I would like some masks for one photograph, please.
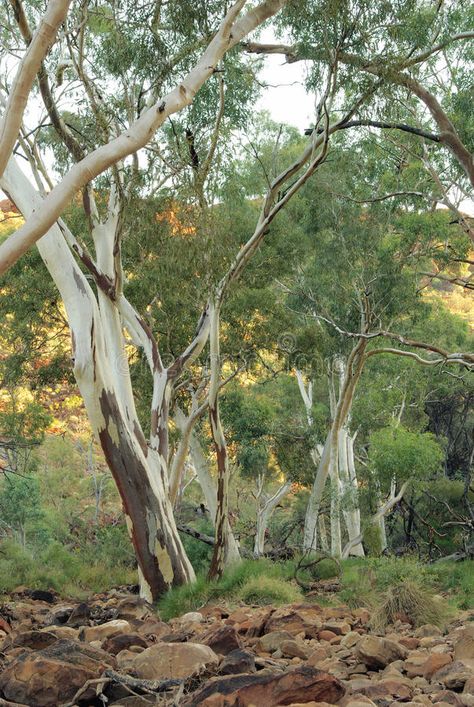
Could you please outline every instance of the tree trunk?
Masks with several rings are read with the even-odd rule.
[[[256,533],[254,543],[254,556],[259,557],[264,554],[265,536],[269,521],[276,507],[283,497],[287,494],[291,487],[291,483],[287,482],[276,491],[274,495],[262,501],[262,493],[257,495]]]
[[[217,512],[217,493],[216,484],[210,473],[208,463],[193,425],[189,425],[190,417],[186,418],[182,410],[177,409],[175,417],[176,425],[181,431],[183,435],[177,454],[180,454],[180,460],[182,460],[185,450],[181,447],[183,440],[187,447],[186,451],[189,455],[199,484],[203,493],[205,504],[209,512],[210,518],[213,525],[215,527],[216,516]],[[228,526],[227,533],[229,546],[228,549],[228,559],[229,563],[239,562],[240,556],[239,544],[227,519]]]
[[[216,454],[217,472],[217,507],[215,521],[215,529],[216,541],[209,571],[209,579],[216,579],[221,577],[226,566],[234,560],[230,551],[229,492],[229,464],[225,437],[221,422],[219,406],[219,388],[221,368],[220,359],[220,306],[212,303],[210,307],[210,353],[211,377],[209,391],[209,416],[212,435]]]
[[[333,489],[340,490],[336,485],[339,479],[338,442],[340,431],[346,426],[349,416],[356,387],[362,373],[365,361],[364,355],[368,340],[362,338],[357,341],[350,354],[339,389],[339,394],[332,421],[319,463],[315,479],[311,492],[305,519],[304,536],[304,550],[317,550],[317,538],[318,518],[320,506],[328,476],[333,480]],[[338,501],[331,503],[331,540],[332,550],[338,553],[340,549],[340,539]],[[336,491],[336,499],[338,495]]]
[[[162,457],[158,451],[148,447],[136,415],[119,319],[111,307],[111,301],[101,298],[98,303],[87,280],[75,261],[65,241],[62,230],[56,223],[38,243],[40,254],[59,290],[65,306],[71,333],[75,375],[94,434],[98,438],[122,499],[127,524],[137,557],[142,596],[154,601],[171,587],[194,579],[194,573],[180,540],[168,498],[166,472]],[[25,216],[31,215],[41,202],[41,198],[15,163],[11,158],[0,185]]]

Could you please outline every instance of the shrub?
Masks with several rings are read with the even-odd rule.
[[[262,575],[249,580],[240,588],[239,595],[240,599],[247,604],[255,604],[260,605],[293,603],[302,599],[301,591],[294,585],[287,581],[272,577]]]
[[[197,610],[209,602],[222,600],[235,601],[243,600],[242,592],[253,581],[264,579],[273,582],[278,595],[274,602],[279,602],[278,596],[282,597],[285,590],[288,598],[281,600],[291,602],[302,598],[299,590],[287,581],[292,575],[291,566],[281,563],[276,563],[269,560],[245,560],[227,569],[222,578],[215,582],[208,582],[205,574],[199,575],[195,583],[172,589],[161,599],[158,605],[161,614],[165,620],[187,612]],[[264,603],[261,599],[265,589],[262,584],[260,599],[254,603]],[[274,599],[268,599],[271,604]]]
[[[398,619],[404,620],[406,618],[416,627],[426,624],[443,625],[446,619],[446,614],[441,605],[434,597],[430,591],[413,582],[405,582],[394,585],[387,590],[382,602],[374,613],[371,624],[376,631],[385,628],[388,624],[392,624]]]

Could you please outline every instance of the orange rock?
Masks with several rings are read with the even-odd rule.
[[[421,667],[422,671],[422,676],[431,681],[433,674],[445,666],[452,662],[452,656],[448,654],[444,653],[432,653],[426,661]]]

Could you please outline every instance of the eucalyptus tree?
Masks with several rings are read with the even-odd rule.
[[[35,187],[21,171],[14,156],[5,167],[0,185],[25,216],[26,222],[1,245],[0,261],[2,274],[35,242],[64,302],[73,341],[74,372],[91,422],[118,486],[138,561],[143,595],[154,599],[171,585],[191,580],[194,573],[180,542],[167,493],[167,422],[169,384],[195,359],[206,343],[209,327],[209,312],[204,309],[195,335],[170,365],[164,366],[154,334],[123,292],[127,274],[120,257],[123,200],[135,190],[145,172],[136,151],[148,146],[148,155],[160,150],[154,134],[173,115],[191,104],[200,88],[212,77],[228,51],[284,5],[283,0],[268,0],[247,10],[245,0],[234,3],[230,8],[219,1],[206,8],[194,8],[185,2],[174,8],[160,3],[145,8],[137,15],[135,6],[73,4],[51,52],[47,55],[51,39],[63,21],[70,3],[52,0],[43,19],[34,8],[25,8],[16,0],[4,10],[4,27],[18,26],[11,36],[21,35],[28,48],[16,63],[16,77],[3,104],[1,153],[8,157],[17,138],[32,170]],[[125,347],[124,328],[135,346],[143,348],[154,380],[148,443],[137,415]],[[41,154],[44,122],[51,123],[63,147],[57,185]],[[88,238],[73,233],[60,216],[81,189],[89,229]],[[33,131],[21,127],[28,94],[36,75],[46,111]],[[3,59],[9,68],[13,60],[6,42]],[[110,168],[110,173],[92,185],[93,180]],[[178,51],[171,57],[168,50],[170,46]]]
[[[324,215],[320,206],[315,210],[311,202],[305,207],[307,227],[317,241],[314,254],[297,272],[288,286],[289,306],[304,313],[307,327],[312,319],[319,334],[318,346],[323,356],[331,359],[329,384],[330,424],[326,438],[313,447],[312,456],[318,465],[306,515],[304,544],[307,549],[316,549],[320,505],[328,475],[332,482],[332,510],[331,537],[333,554],[343,554],[340,524],[341,498],[346,497],[347,505],[344,513],[351,551],[360,544],[360,520],[358,516],[355,469],[350,419],[355,394],[367,362],[375,356],[384,355],[405,356],[427,366],[456,365],[472,368],[473,354],[450,353],[450,349],[460,342],[433,341],[425,330],[423,339],[416,338],[416,323],[422,311],[428,312],[431,304],[419,294],[426,263],[450,259],[440,244],[449,244],[449,252],[462,256],[468,251],[469,241],[446,212],[406,211],[402,199],[395,205],[384,202],[364,205],[349,196],[356,180],[350,168],[347,173],[341,162],[335,176],[333,162],[330,174],[325,174],[326,167],[319,171],[318,186],[322,192],[325,182],[334,195]],[[299,373],[298,379],[310,425],[312,421],[312,382]],[[374,346],[380,337],[390,341],[396,345]],[[334,385],[333,373],[337,373],[338,385]],[[337,164],[337,153],[333,153],[333,159]],[[334,259],[335,249],[340,256]],[[353,152],[359,152],[353,144]]]

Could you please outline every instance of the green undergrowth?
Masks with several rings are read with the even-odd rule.
[[[302,600],[303,596],[300,590],[292,581],[292,571],[293,567],[291,563],[277,563],[266,560],[245,560],[225,572],[220,581],[208,582],[204,574],[199,575],[195,583],[170,590],[157,605],[164,621],[191,611],[195,611],[210,603],[224,601],[231,603],[241,602],[258,605],[271,604],[275,605],[296,602]]]
[[[0,594],[7,594],[20,586],[32,589],[54,590],[65,596],[83,598],[92,593],[106,591],[115,586],[128,585],[136,583],[136,570],[129,564],[116,563],[105,560],[100,554],[94,561],[91,550],[82,553],[69,550],[55,541],[41,551],[25,549],[15,542],[7,541],[0,545]]]

